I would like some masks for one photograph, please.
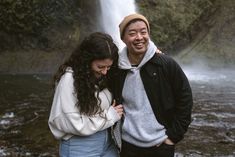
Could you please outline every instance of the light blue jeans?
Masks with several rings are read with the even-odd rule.
[[[60,148],[59,153],[60,153],[60,157],[117,157],[119,156],[118,153],[117,149],[114,143],[108,130],[106,129],[107,130],[100,131],[90,136],[74,136],[68,140],[61,140],[60,144]]]

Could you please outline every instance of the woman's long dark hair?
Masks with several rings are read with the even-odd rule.
[[[94,75],[91,69],[91,65],[92,61],[97,60],[108,59],[112,59],[113,63],[110,70],[112,71],[117,68],[118,56],[118,49],[110,35],[103,33],[99,32],[95,32],[86,37],[71,55],[65,63],[60,66],[58,70],[54,76],[54,80],[55,84],[58,83],[61,77],[66,71],[67,68],[70,67],[73,69],[74,87],[77,97],[78,101],[76,105],[81,113],[87,115],[93,115],[100,111],[100,103],[95,96],[95,91],[97,91],[97,80]],[[103,81],[101,89],[107,87],[107,84],[105,82],[107,78]]]

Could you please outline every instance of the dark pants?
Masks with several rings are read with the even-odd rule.
[[[146,148],[140,147],[138,147],[127,142],[123,141],[122,142],[122,148],[120,156],[123,157],[174,157],[175,146],[173,145],[161,144],[159,147],[155,146]]]

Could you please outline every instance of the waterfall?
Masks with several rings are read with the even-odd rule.
[[[100,0],[101,10],[101,14],[99,18],[100,18],[101,26],[105,33],[106,33],[110,34],[119,48],[120,50],[124,47],[124,43],[121,41],[119,33],[119,28],[118,26],[122,19],[127,15],[136,12],[135,1],[136,0]]]

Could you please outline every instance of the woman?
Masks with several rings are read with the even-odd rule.
[[[96,32],[85,38],[77,49],[74,51],[66,62],[60,66],[54,78],[55,84],[55,92],[49,119],[49,126],[55,138],[60,139],[60,149],[59,153],[61,157],[117,157],[118,153],[113,141],[109,128],[120,119],[123,113],[123,107],[112,102],[112,96],[108,89],[107,82],[109,77],[107,72],[117,67],[118,53],[118,49],[109,35],[102,33]]]

